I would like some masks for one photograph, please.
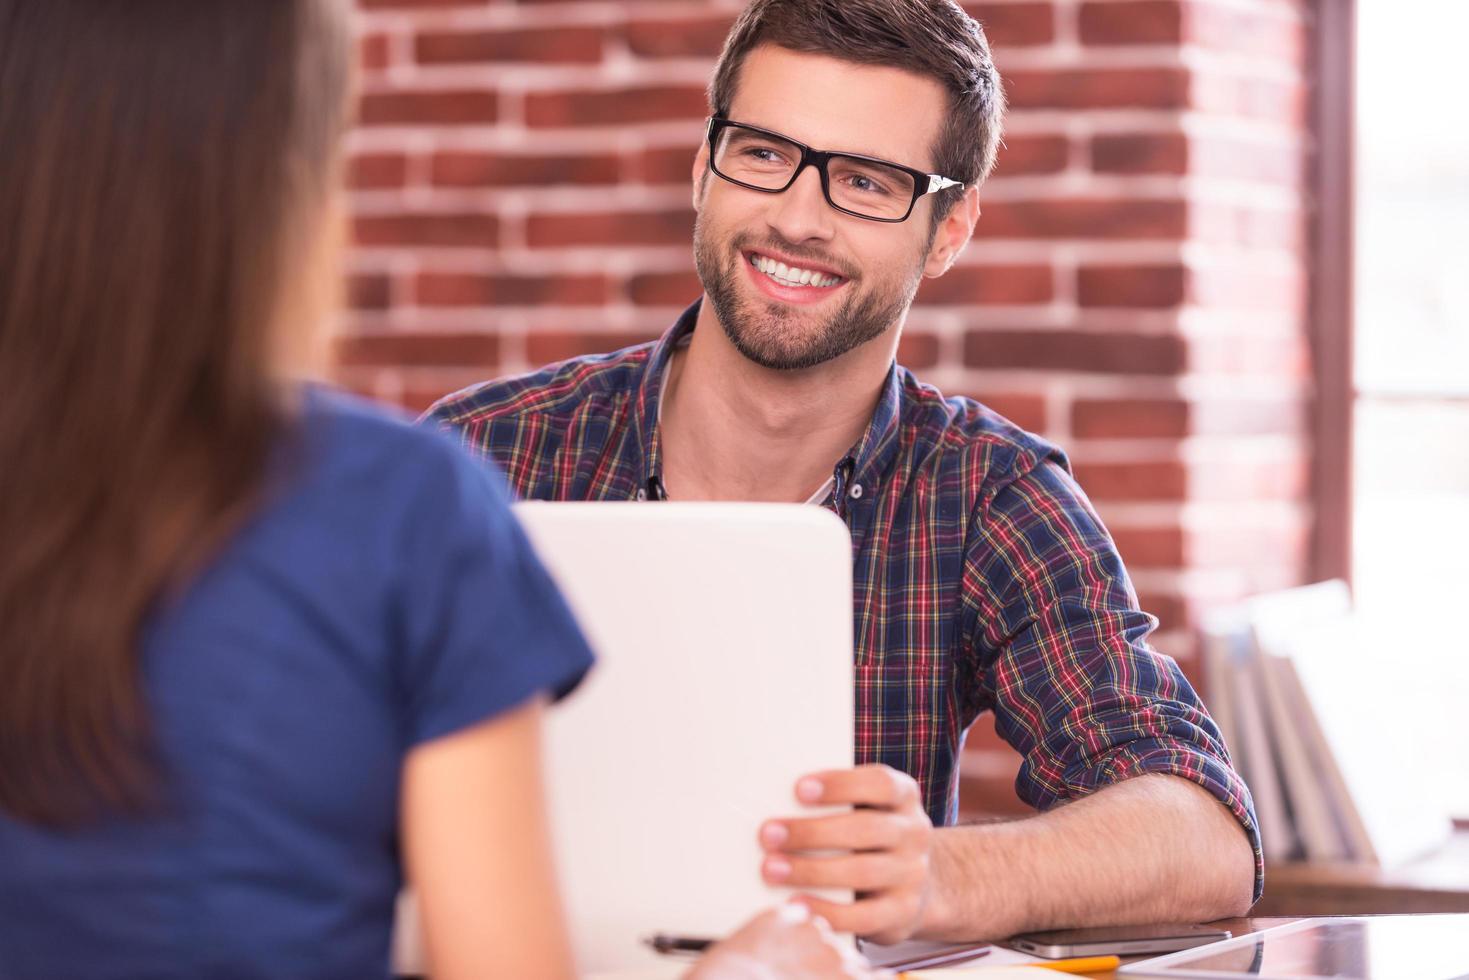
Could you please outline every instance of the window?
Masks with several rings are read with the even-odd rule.
[[[1354,290],[1351,564],[1358,607],[1369,615],[1391,616],[1402,648],[1384,652],[1384,667],[1412,679],[1404,690],[1439,702],[1381,704],[1381,719],[1424,726],[1424,736],[1442,745],[1465,745],[1462,715],[1469,706],[1469,632],[1462,620],[1469,607],[1469,101],[1463,97],[1463,39],[1469,35],[1469,4],[1446,4],[1436,0],[1357,0],[1355,89]],[[1456,813],[1469,817],[1469,766],[1454,752],[1449,800]]]

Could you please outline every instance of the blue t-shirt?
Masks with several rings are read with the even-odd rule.
[[[393,907],[401,882],[398,824],[401,764],[410,747],[493,717],[542,691],[558,696],[574,686],[591,664],[588,646],[509,511],[500,478],[433,432],[417,429],[344,396],[312,388],[295,438],[278,455],[276,488],[258,514],[181,596],[149,619],[141,648],[146,696],[163,771],[164,811],[150,818],[113,819],[72,834],[37,830],[0,814],[0,978],[365,977],[387,975]]]

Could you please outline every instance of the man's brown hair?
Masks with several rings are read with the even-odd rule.
[[[288,420],[271,383],[273,348],[288,282],[307,246],[309,219],[323,212],[335,185],[340,137],[347,121],[352,47],[344,0],[0,0],[0,550],[0,813],[49,827],[75,824],[106,809],[136,809],[159,796],[140,656],[143,627],[194,567],[234,528],[263,492],[267,462]]]
[[[715,115],[727,116],[739,81],[739,73],[748,53],[767,43],[794,51],[824,55],[854,63],[898,68],[939,81],[949,97],[949,114],[932,152],[937,172],[973,187],[984,180],[993,167],[1000,140],[1005,97],[982,27],[951,0],[753,0],[740,15],[728,36],[709,88],[709,104]],[[934,218],[944,215],[963,193],[956,188],[940,193]]]

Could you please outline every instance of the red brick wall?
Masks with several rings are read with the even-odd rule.
[[[1250,591],[1293,583],[1303,577],[1309,534],[1309,355],[1306,338],[1309,3],[1301,0],[1007,0],[965,5],[986,26],[1012,101],[1005,148],[985,194],[975,241],[949,276],[924,284],[903,341],[901,360],[947,392],[969,394],[1062,444],[1120,544],[1146,606],[1163,620],[1156,642],[1195,675],[1191,633],[1201,609]],[[415,408],[472,381],[655,337],[700,290],[692,273],[689,169],[705,112],[703,85],[739,1],[358,0],[364,9],[362,124],[354,135],[351,169],[357,244],[351,258],[349,334],[341,346],[343,380],[360,390]],[[1016,764],[987,731],[970,740],[974,786],[965,802],[998,809]]]

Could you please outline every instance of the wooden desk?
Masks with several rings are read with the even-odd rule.
[[[1294,863],[1267,868],[1264,895],[1253,911],[1260,916],[1344,915],[1469,912],[1469,828],[1460,828],[1442,850],[1395,870],[1349,865]]]

